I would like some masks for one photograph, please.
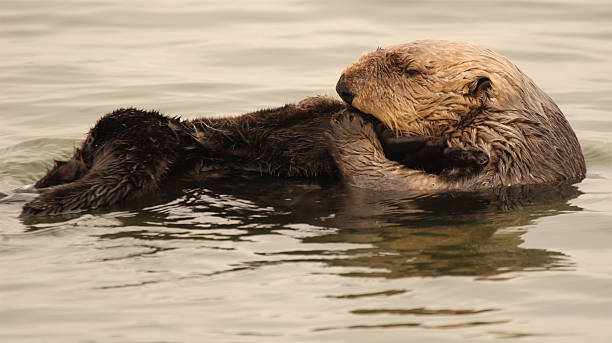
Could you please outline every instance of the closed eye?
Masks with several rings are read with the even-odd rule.
[[[407,77],[412,78],[420,74],[419,70],[412,69],[405,71],[405,73],[404,73]]]

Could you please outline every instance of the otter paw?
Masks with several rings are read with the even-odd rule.
[[[301,100],[295,105],[299,108],[304,110],[318,106],[335,106],[343,103],[329,96],[321,95],[317,95],[315,96],[311,96]]]
[[[36,216],[42,216],[50,214],[49,207],[47,204],[40,202],[38,198],[29,202],[24,205],[21,212],[20,217],[24,218]]]
[[[454,166],[462,168],[482,168],[486,166],[489,162],[490,158],[489,154],[484,151],[480,150],[468,150],[456,149],[448,148],[445,152],[450,161]]]
[[[372,124],[364,120],[359,114],[347,111],[343,111],[331,119],[331,135],[338,141],[342,141],[347,142],[360,140],[365,138],[369,139],[376,138],[377,143],[378,140]]]
[[[478,165],[478,166],[482,167],[486,166],[490,162],[490,158],[489,154],[483,151],[477,150],[475,152],[474,150],[472,155],[474,160]]]
[[[346,183],[353,184],[364,184],[368,182],[366,179],[372,175],[362,172],[365,170],[382,170],[388,161],[384,155],[380,142],[373,129],[373,125],[358,114],[352,113],[344,110],[331,120],[330,131],[326,133],[330,153],[334,159]]]

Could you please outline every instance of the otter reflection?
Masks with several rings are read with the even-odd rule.
[[[313,223],[313,225],[330,225],[340,229],[336,232],[303,238],[303,243],[366,243],[371,246],[344,250],[334,258],[321,260],[332,266],[354,268],[342,275],[350,276],[396,278],[418,276],[466,275],[493,278],[497,275],[514,271],[565,268],[572,264],[563,253],[544,249],[533,249],[521,247],[526,229],[515,229],[529,224],[538,218],[566,212],[581,211],[579,207],[568,204],[570,200],[581,194],[574,186],[557,184],[508,188],[496,193],[466,193],[406,198],[398,194],[374,193],[352,188],[337,208],[337,215],[326,223]],[[275,253],[287,256],[287,261],[314,258],[325,252],[300,250]],[[326,207],[323,197],[314,202],[320,202],[322,209]],[[305,205],[312,206],[313,200],[309,199]],[[327,206],[334,206],[328,202]]]
[[[100,239],[118,239],[129,237],[162,247],[172,241],[201,241],[204,248],[253,252],[250,257],[228,264],[228,271],[282,263],[320,262],[332,267],[343,267],[340,274],[349,276],[396,278],[422,276],[464,275],[491,278],[503,278],[504,273],[515,271],[566,268],[572,264],[562,252],[521,247],[524,227],[541,217],[582,210],[568,202],[580,194],[576,188],[568,185],[530,186],[509,189],[496,193],[464,193],[414,197],[408,197],[404,194],[375,193],[354,189],[347,189],[333,182],[327,185],[305,183],[300,180],[282,180],[257,176],[232,176],[208,181],[206,190],[196,186],[168,203],[133,212],[128,216],[116,216],[118,232],[101,234]],[[248,246],[255,241],[282,240],[283,244]]]
[[[341,242],[370,243],[372,247],[349,250],[340,258],[326,261],[332,266],[357,267],[356,271],[346,272],[347,276],[398,278],[402,277],[458,275],[490,277],[509,272],[527,270],[537,270],[568,267],[572,264],[563,253],[549,250],[524,248],[520,246],[523,242],[522,235],[528,230],[515,228],[530,224],[537,218],[581,209],[567,202],[580,193],[572,186],[559,188],[538,186],[530,189],[506,189],[502,194],[459,194],[407,199],[384,197],[359,192],[352,197],[352,206],[346,206],[343,214],[338,217],[338,226],[343,227],[339,232],[304,239],[305,243],[324,243]],[[548,192],[541,192],[544,188],[550,188]]]

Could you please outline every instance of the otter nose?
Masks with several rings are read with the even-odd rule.
[[[336,90],[338,94],[344,101],[350,105],[351,105],[354,98],[354,96],[349,90],[346,84],[346,78],[344,73],[343,73],[340,78],[336,86]]]

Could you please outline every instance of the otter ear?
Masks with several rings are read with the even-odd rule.
[[[471,92],[472,96],[473,96],[479,99],[483,100],[488,97],[488,90],[492,88],[491,81],[488,77],[484,76],[480,76],[476,81],[472,82]]]

